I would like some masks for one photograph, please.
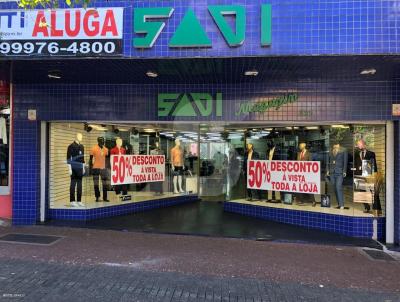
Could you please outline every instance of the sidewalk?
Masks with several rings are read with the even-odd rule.
[[[359,248],[285,243],[263,242],[248,240],[182,236],[160,235],[140,233],[35,226],[25,227],[0,228],[0,234],[12,233],[45,234],[64,236],[61,240],[50,246],[26,245],[0,242],[0,299],[35,301],[133,301],[201,301],[205,300],[224,301],[391,301],[400,301],[400,261],[374,261],[364,255]]]

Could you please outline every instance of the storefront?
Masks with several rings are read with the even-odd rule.
[[[97,2],[98,10],[62,9],[55,11],[2,11],[0,51],[11,76],[13,129],[13,223],[32,224],[50,219],[85,220],[115,216],[196,201],[221,201],[225,211],[358,237],[380,239],[392,243],[399,241],[398,154],[399,141],[397,70],[398,33],[391,28],[399,16],[395,5],[389,1],[365,4],[320,2],[316,4],[271,1],[267,3],[255,1],[241,5],[218,5],[212,1],[170,7],[168,3],[146,3],[146,10],[127,1],[123,6],[110,8],[110,2]],[[39,19],[48,26],[36,26]]]

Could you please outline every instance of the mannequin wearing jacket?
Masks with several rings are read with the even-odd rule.
[[[312,161],[311,154],[307,149],[306,147],[306,143],[303,142],[299,144],[299,151],[297,154],[297,158],[295,158],[299,161]],[[311,194],[303,193],[297,193],[296,196],[297,201],[298,199],[298,204],[301,205],[304,203],[308,202],[312,202],[312,205],[315,206],[316,204],[314,198]]]
[[[68,146],[67,153],[67,161],[70,177],[71,178],[70,185],[70,202],[72,206],[85,206],[81,203],[82,189],[82,178],[85,173],[84,160],[84,146],[81,144],[83,137],[81,133],[76,133],[76,139]],[[76,189],[76,200],[75,197],[75,187]]]
[[[367,160],[371,162],[373,168],[372,172],[377,174],[378,170],[375,153],[369,150],[367,150],[367,147],[365,141],[361,139],[361,140],[357,141],[357,148],[354,153],[354,175],[362,175],[362,162],[363,160]],[[373,209],[376,210],[381,211],[381,206],[379,197],[379,193],[378,195],[374,197]],[[371,206],[367,203],[364,203],[365,212],[369,214]]]
[[[335,194],[338,204],[337,209],[344,209],[343,179],[346,177],[348,158],[347,149],[341,147],[339,143],[334,143],[333,147],[329,155],[329,169],[328,174],[331,183],[334,188]]]

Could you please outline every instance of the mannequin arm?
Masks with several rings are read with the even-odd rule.
[[[67,165],[68,167],[69,174],[71,177],[72,173],[72,168],[70,164]]]

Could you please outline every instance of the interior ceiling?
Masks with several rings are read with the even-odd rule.
[[[376,81],[385,80],[392,80],[399,77],[400,56],[314,56],[308,57],[293,56],[291,57],[252,57],[230,58],[166,59],[70,59],[25,60],[14,61],[13,71],[15,83],[133,83],[146,84],[191,83],[195,84],[210,83],[233,83],[279,81],[297,81],[372,80]],[[371,68],[376,69],[376,74],[372,76],[360,76],[360,71]],[[48,79],[48,73],[56,70],[60,75],[62,79]],[[245,76],[244,72],[249,70],[256,70],[260,73],[255,77]],[[146,74],[149,70],[158,73],[158,78],[149,78]]]

